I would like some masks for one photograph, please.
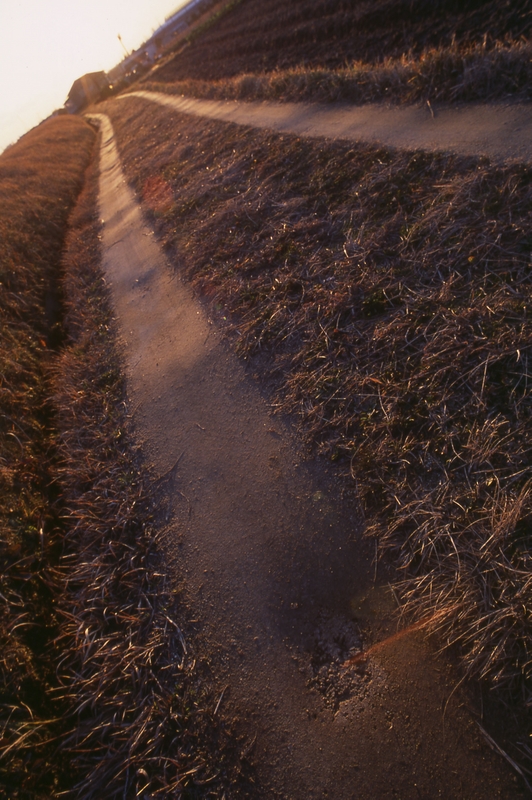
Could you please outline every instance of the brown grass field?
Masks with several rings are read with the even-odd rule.
[[[369,102],[384,99],[388,102],[465,101],[509,98],[530,99],[530,35],[532,11],[530,0],[502,4],[493,0],[478,0],[458,3],[454,0],[379,0],[373,3],[332,0],[297,0],[289,4],[276,0],[266,4],[258,0],[227,3],[225,13],[199,35],[195,31],[143,79],[144,88],[194,96],[249,100],[258,99]]]
[[[354,62],[378,64],[388,58],[399,59],[409,52],[415,59],[429,49],[447,48],[454,43],[458,48],[481,44],[490,49],[498,42],[523,40],[529,38],[532,20],[532,5],[529,0],[513,0],[509,4],[495,0],[396,0],[297,0],[287,3],[282,0],[233,0],[227,3],[227,11],[199,35],[195,33],[187,47],[178,42],[175,56],[157,70],[161,80],[168,82],[189,78],[213,81],[249,72],[257,73],[298,67],[338,69]]]
[[[339,485],[357,488],[366,524],[383,557],[400,569],[396,590],[409,620],[433,619],[438,640],[458,655],[464,675],[504,702],[506,716],[524,726],[532,704],[532,656],[530,643],[532,486],[531,481],[530,329],[531,169],[522,165],[496,168],[485,160],[306,141],[187,118],[133,99],[102,108],[113,118],[127,174],[170,254],[206,303],[249,368],[266,387],[278,412],[291,414],[310,449],[337,467]],[[214,705],[187,659],[170,669],[169,650],[183,647],[174,596],[164,582],[153,523],[152,485],[130,440],[122,377],[106,289],[100,273],[94,130],[78,118],[58,117],[43,123],[0,156],[0,481],[0,798],[161,796],[238,797],[239,750],[206,710]],[[145,80],[144,88],[211,96],[365,101],[392,96],[402,101],[529,97],[531,2],[380,0],[376,3],[241,0],[196,33]],[[504,744],[525,771],[532,772],[532,751],[524,736]]]

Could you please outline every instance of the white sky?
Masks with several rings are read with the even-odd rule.
[[[88,72],[110,69],[123,59],[124,52],[117,37],[121,35],[125,47],[130,51],[138,47],[177,8],[186,4],[187,0],[0,0],[0,142],[0,152],[6,147],[64,103],[74,80]]]

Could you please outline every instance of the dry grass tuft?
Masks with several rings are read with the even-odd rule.
[[[155,225],[181,268],[227,328],[237,351],[275,384],[277,410],[295,414],[308,441],[358,487],[369,530],[405,576],[398,588],[407,612],[422,620],[434,612],[435,626],[446,642],[458,645],[466,673],[498,687],[519,688],[526,706],[531,703],[532,660],[529,610],[532,603],[531,553],[532,485],[530,350],[532,171],[520,165],[497,169],[484,160],[418,153],[405,154],[364,146],[306,141],[187,118],[134,101],[109,106],[128,176],[141,194],[144,183],[156,174],[172,193],[174,202],[152,212]]]
[[[495,49],[530,40],[532,16],[530,0],[514,0],[504,3],[499,0],[477,0],[463,4],[450,0],[374,0],[370,3],[365,0],[293,0],[289,3],[284,0],[246,0],[213,24],[168,60],[164,59],[152,71],[153,79],[166,84],[189,79],[219,81],[240,76],[292,71],[310,72],[315,71],[335,73],[353,64],[362,64],[366,81],[384,60],[390,65],[415,63],[428,53],[461,56],[476,52],[481,55]]]
[[[532,47],[528,41],[497,43],[489,50],[485,44],[457,45],[429,49],[417,55],[409,53],[398,59],[387,58],[381,63],[354,62],[348,67],[339,69],[296,67],[263,73],[245,73],[216,81],[200,80],[191,78],[173,82],[158,82],[156,72],[152,77],[148,76],[130,91],[140,87],[149,90],[210,99],[291,101],[368,103],[385,100],[392,103],[493,101],[511,97],[522,100],[531,100],[532,72]]]

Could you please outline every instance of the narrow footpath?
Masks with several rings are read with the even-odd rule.
[[[133,96],[165,106],[179,112],[302,136],[378,143],[400,149],[456,152],[465,155],[486,155],[496,162],[519,161],[530,163],[532,159],[532,105],[513,103],[471,104],[450,107],[410,106],[389,106],[382,104],[370,104],[357,106],[292,103],[219,101],[198,99],[145,91],[135,91],[116,98],[121,100]]]
[[[369,546],[363,538],[355,497],[339,497],[323,468],[305,460],[288,428],[276,417],[192,295],[167,262],[124,177],[109,118],[93,114],[102,131],[100,211],[104,223],[103,268],[110,285],[124,351],[128,391],[138,439],[159,480],[168,568],[196,622],[198,657],[210,663],[219,698],[217,713],[233,720],[251,746],[250,756],[257,775],[257,798],[361,800],[437,798],[516,798],[522,796],[507,763],[489,749],[452,679],[444,659],[433,655],[419,631],[390,642],[361,664],[345,669],[341,665],[372,639],[386,635],[386,619],[393,601],[377,580]],[[365,621],[362,633],[352,617]]]

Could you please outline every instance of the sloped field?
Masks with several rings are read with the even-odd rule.
[[[417,58],[424,50],[448,48],[454,41],[460,48],[485,43],[489,49],[496,43],[510,39],[515,41],[529,36],[532,23],[532,3],[528,0],[518,0],[502,3],[497,0],[477,0],[466,2],[455,0],[378,0],[374,3],[363,0],[294,0],[288,3],[283,0],[243,0],[228,4],[229,11],[177,53],[175,57],[158,70],[156,80],[166,82],[188,79],[216,80],[229,78],[239,74],[281,71],[297,67],[339,69],[354,61],[377,64],[387,59],[399,59],[407,53]]]

